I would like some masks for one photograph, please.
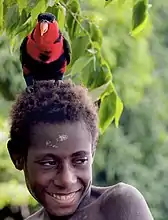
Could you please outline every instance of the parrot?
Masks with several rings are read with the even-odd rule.
[[[44,13],[40,13],[37,18],[37,22],[32,32],[25,37],[22,42],[20,46],[20,59],[22,67],[23,73],[24,78],[27,86],[33,85],[35,81],[44,80],[53,80],[58,81],[63,80],[63,76],[66,70],[66,66],[70,63],[71,59],[71,52],[70,45],[67,39],[66,40],[59,28],[59,26],[55,16],[51,13],[46,12]]]

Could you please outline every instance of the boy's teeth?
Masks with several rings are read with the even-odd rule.
[[[53,197],[59,200],[67,200],[72,198],[75,194],[76,193],[72,193],[68,195],[62,195],[52,194]]]

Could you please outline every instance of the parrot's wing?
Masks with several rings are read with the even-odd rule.
[[[71,51],[70,46],[68,41],[63,37],[63,44],[64,52],[67,62],[67,66],[70,62],[71,58]]]
[[[23,65],[26,61],[26,55],[27,51],[26,53],[26,48],[28,37],[25,37],[21,44],[20,49],[20,60],[22,64]]]

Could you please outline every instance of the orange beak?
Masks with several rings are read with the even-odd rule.
[[[48,30],[49,26],[47,22],[44,22],[40,23],[40,31],[42,37]]]

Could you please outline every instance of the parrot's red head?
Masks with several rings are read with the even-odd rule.
[[[58,39],[59,35],[59,28],[58,24],[56,20],[56,18],[53,14],[49,13],[42,13],[38,15],[37,23],[35,28],[33,32],[33,36],[34,40],[38,43],[47,43],[51,44],[55,42]]]

